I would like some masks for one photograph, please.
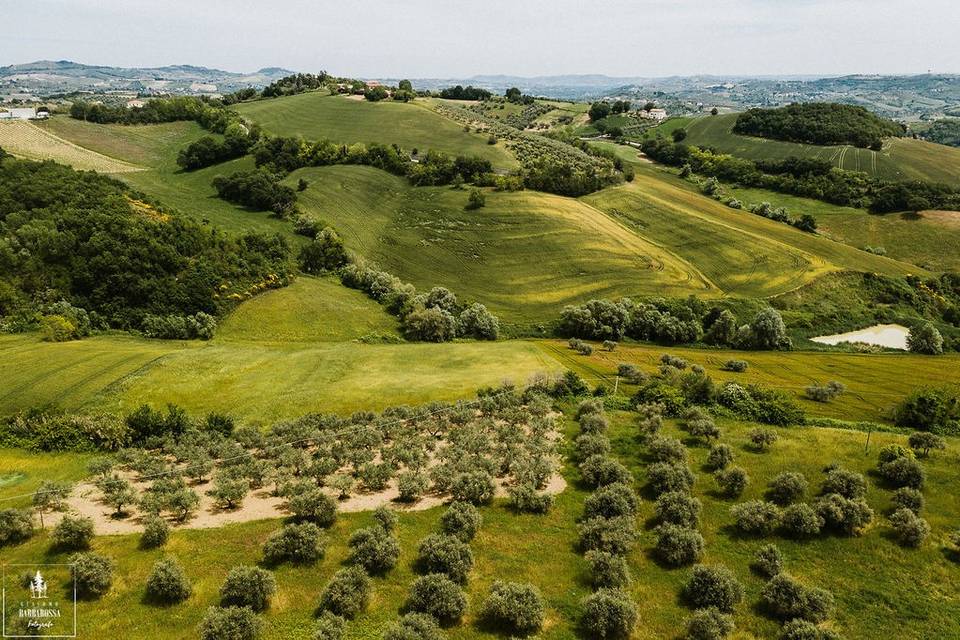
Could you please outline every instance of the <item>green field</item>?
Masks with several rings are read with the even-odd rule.
[[[722,152],[754,160],[778,160],[793,156],[828,160],[838,167],[853,171],[861,171],[880,178],[891,180],[925,180],[957,186],[960,182],[960,149],[908,138],[887,138],[880,152],[848,146],[825,146],[795,143],[738,135],[731,133],[738,114],[725,114],[716,116],[706,116],[695,119],[686,127],[688,134],[684,144],[713,147]]]
[[[311,185],[298,197],[301,208],[332,225],[343,236],[349,248],[421,289],[445,285],[462,297],[484,303],[508,323],[531,325],[553,319],[564,304],[590,298],[657,293],[683,295],[690,293],[719,294],[688,264],[598,211],[577,200],[536,192],[487,192],[485,208],[466,212],[467,191],[446,188],[409,187],[405,180],[370,167],[336,166],[296,170],[286,180],[293,185],[301,176]]]
[[[120,173],[140,171],[142,167],[96,152],[58,136],[32,122],[24,121],[13,121],[0,124],[0,147],[6,152],[18,157],[37,161],[52,160],[73,166],[81,170],[93,170],[105,173]]]
[[[516,161],[502,144],[488,145],[486,135],[464,132],[462,126],[435,113],[426,104],[385,101],[374,103],[342,96],[331,96],[315,92],[268,100],[257,101],[239,105],[234,108],[245,117],[262,125],[267,132],[279,135],[300,136],[308,140],[328,139],[340,143],[373,142],[399,145],[408,151],[415,148],[421,151],[432,149],[454,154],[476,155],[487,159],[500,169],[516,167]]]

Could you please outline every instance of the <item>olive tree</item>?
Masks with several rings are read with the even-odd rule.
[[[279,531],[273,532],[264,545],[264,560],[270,564],[277,564],[287,561],[297,564],[311,564],[324,556],[326,541],[323,534],[317,525],[311,522],[285,524]]]
[[[440,534],[432,534],[421,540],[418,549],[418,564],[424,572],[446,574],[452,581],[465,585],[468,574],[472,570],[474,562],[473,556],[469,546],[458,538],[452,536]]]
[[[902,546],[914,548],[920,547],[929,535],[930,531],[930,525],[922,518],[909,509],[905,508],[900,508],[890,516],[890,522],[895,534],[897,540]]]
[[[354,566],[337,571],[324,588],[320,597],[320,609],[348,619],[352,619],[366,608],[369,599],[370,579],[362,567]]]
[[[357,530],[349,538],[350,556],[350,562],[363,567],[369,574],[383,574],[389,571],[396,565],[400,552],[400,546],[398,541],[387,528],[380,525]]]
[[[43,513],[51,511],[63,511],[66,507],[66,500],[73,488],[69,484],[46,480],[39,485],[37,490],[32,497],[32,502],[33,506],[40,518],[41,528],[45,528]]]
[[[696,610],[688,621],[686,639],[691,640],[725,640],[735,629],[733,618],[730,614],[725,613],[714,607]]]
[[[623,590],[616,589],[601,589],[581,600],[582,615],[579,623],[587,637],[616,640],[628,638],[636,622],[638,615],[637,607]]]
[[[221,606],[228,606],[248,607],[255,611],[264,611],[269,605],[270,600],[276,592],[276,582],[272,573],[259,567],[242,565],[234,567],[230,570],[220,591]]]
[[[659,522],[672,524],[694,529],[698,527],[700,514],[702,506],[700,500],[691,496],[685,492],[674,491],[661,494],[658,498],[655,505],[655,514]]]
[[[167,522],[159,516],[151,515],[146,518],[144,524],[144,529],[141,538],[140,544],[142,548],[148,549],[163,546],[167,541],[169,537],[170,528]]]
[[[775,476],[768,484],[767,496],[769,500],[782,506],[791,504],[801,499],[807,491],[808,486],[808,482],[803,474],[797,472],[785,471]]]
[[[441,527],[444,533],[455,537],[467,543],[474,538],[482,523],[482,518],[475,506],[467,502],[452,502],[441,517]]]
[[[259,636],[263,625],[254,611],[247,607],[229,606],[231,607],[209,607],[199,626],[200,640],[256,640]]]
[[[482,606],[479,615],[485,623],[513,634],[526,635],[539,631],[543,623],[545,608],[543,597],[537,588],[530,584],[495,581],[491,587],[490,594]]]
[[[445,640],[445,636],[434,617],[426,614],[418,613],[407,613],[387,629],[382,640]]]
[[[78,596],[90,599],[98,598],[107,593],[112,585],[114,564],[110,558],[94,552],[78,553],[70,557],[69,561],[73,566],[75,585]]]
[[[155,563],[147,580],[145,589],[147,597],[154,601],[164,603],[176,603],[187,599],[192,592],[192,586],[183,569],[174,557],[160,559]]]
[[[783,571],[783,554],[777,546],[772,544],[767,544],[759,549],[755,554],[751,563],[751,568],[759,574],[767,578],[771,578]]]
[[[81,550],[89,548],[90,542],[94,535],[94,524],[91,518],[67,515],[55,527],[51,536],[54,546],[63,550]]]
[[[820,622],[826,619],[833,606],[833,596],[828,591],[818,588],[807,587],[788,574],[780,573],[770,579],[761,591],[761,602],[772,615],[783,620],[801,619],[813,622]]]
[[[686,600],[695,608],[701,608],[714,607],[725,613],[732,613],[736,605],[744,598],[744,588],[729,569],[721,565],[695,565],[691,577],[682,590]]]
[[[928,457],[931,450],[943,450],[947,447],[944,439],[935,433],[919,431],[911,434],[908,440],[910,448],[914,450],[917,454],[923,457]]]
[[[414,581],[406,605],[409,610],[431,615],[443,624],[451,624],[460,620],[466,611],[467,599],[460,586],[442,574],[430,574],[419,577]]]
[[[731,507],[730,513],[734,520],[735,526],[741,533],[759,536],[771,534],[779,524],[781,515],[780,510],[776,505],[772,503],[756,500],[741,503]]]
[[[657,555],[662,562],[670,566],[681,566],[691,564],[696,561],[702,556],[705,545],[702,535],[697,530],[670,524],[659,525],[656,531],[657,539],[655,549]]]
[[[714,474],[714,478],[722,493],[727,497],[732,498],[736,498],[740,496],[749,484],[749,476],[743,467],[733,466],[718,471]]]
[[[592,550],[587,552],[585,557],[590,568],[591,584],[595,589],[608,588],[625,588],[630,582],[630,573],[626,558],[622,555],[596,550]]]

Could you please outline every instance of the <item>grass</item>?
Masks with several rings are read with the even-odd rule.
[[[315,92],[241,104],[234,108],[245,117],[262,125],[267,132],[279,135],[300,136],[308,140],[328,139],[340,143],[373,142],[399,145],[408,151],[415,148],[421,151],[432,149],[456,155],[476,155],[487,159],[500,169],[516,167],[516,161],[501,143],[494,145],[487,144],[487,136],[464,131],[462,126],[435,113],[425,102],[401,103],[389,101],[374,103],[342,96],[331,96]]]
[[[448,286],[464,299],[483,302],[509,324],[535,325],[553,319],[564,305],[590,298],[659,293],[681,295],[690,293],[719,294],[692,267],[660,247],[581,201],[537,192],[486,192],[486,207],[466,212],[467,191],[448,188],[412,188],[402,179],[369,167],[336,166],[296,170],[286,180],[293,185],[301,176],[311,185],[299,196],[300,207],[332,225],[344,237],[347,247],[423,290],[438,285]]]
[[[880,178],[891,180],[924,180],[955,185],[960,179],[960,149],[908,138],[891,138],[884,141],[883,149],[878,152],[846,145],[828,146],[793,143],[761,138],[736,135],[731,132],[738,114],[724,114],[716,116],[705,116],[694,120],[687,126],[688,136],[684,142],[689,145],[714,147],[722,152],[754,160],[766,159],[775,160],[793,156],[829,160],[836,166],[853,171],[861,171]]]
[[[591,379],[602,378],[607,386],[613,387],[618,363],[633,363],[649,373],[657,372],[661,355],[667,353],[684,358],[691,364],[700,364],[717,383],[732,381],[742,384],[759,384],[784,390],[793,395],[808,415],[852,421],[884,422],[888,420],[890,410],[914,389],[920,386],[960,385],[960,355],[924,356],[905,354],[866,354],[835,352],[786,352],[740,351],[721,349],[703,349],[628,343],[620,344],[612,353],[596,347],[591,356],[578,355],[562,341],[543,341],[538,343],[545,351],[568,367]],[[805,399],[804,388],[814,382],[823,384],[835,379],[845,384],[848,390],[839,398],[827,404]],[[744,373],[727,372],[720,368],[730,359],[745,360],[750,365]],[[622,393],[633,394],[634,388],[620,382]]]
[[[27,121],[14,121],[0,125],[0,148],[16,156],[36,161],[52,160],[65,164],[69,164],[81,170],[93,170],[106,173],[121,173],[138,171],[142,168],[131,163],[121,161],[80,146],[54,134],[47,130]]]

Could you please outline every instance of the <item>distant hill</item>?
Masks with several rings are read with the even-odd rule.
[[[80,91],[108,92],[113,91],[186,93],[225,93],[248,87],[261,87],[295,72],[278,67],[265,68],[249,73],[239,73],[191,65],[173,65],[150,68],[130,68],[90,65],[65,60],[55,61],[45,60],[0,67],[0,94],[29,94],[39,96]]]

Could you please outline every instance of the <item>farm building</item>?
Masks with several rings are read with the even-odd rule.
[[[143,101],[138,99],[132,99],[126,102],[126,108],[130,109],[137,108],[143,108],[147,104]]]
[[[665,109],[659,108],[655,108],[648,111],[640,111],[640,115],[643,117],[654,120],[658,122],[665,120],[667,117],[667,113]]]
[[[6,111],[0,111],[0,119],[13,120],[28,120],[48,117],[48,112],[44,110],[39,112],[33,107],[29,107],[25,108],[12,108]]]

